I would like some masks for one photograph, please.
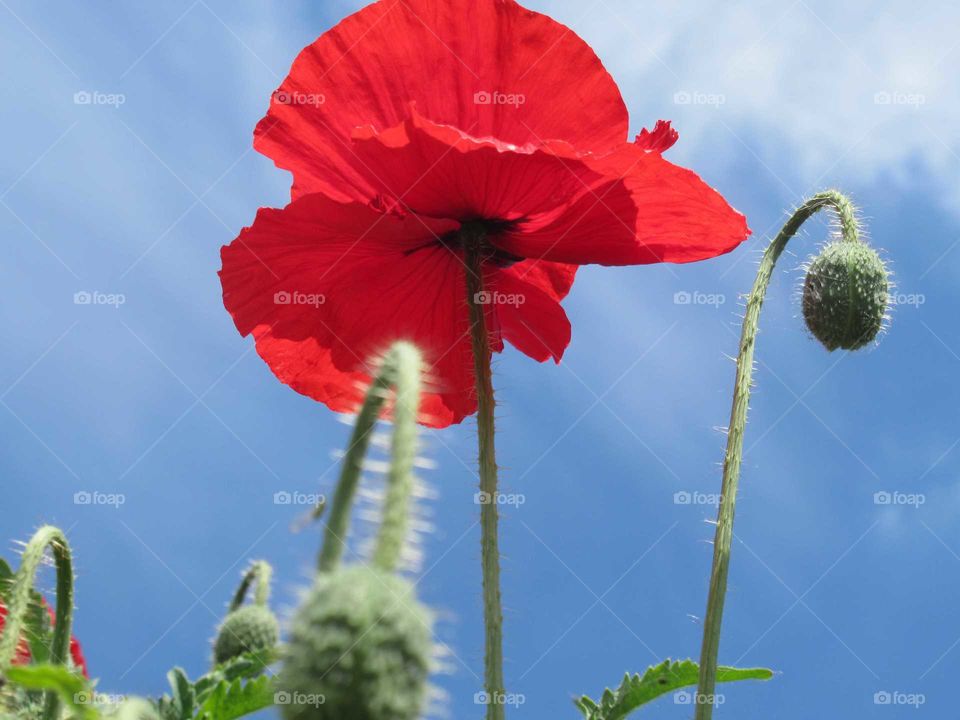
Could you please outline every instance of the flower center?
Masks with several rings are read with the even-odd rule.
[[[476,250],[483,263],[490,263],[502,268],[509,267],[526,259],[499,248],[491,242],[491,238],[513,229],[519,221],[498,219],[470,218],[461,221],[461,230],[448,232],[437,239],[408,250],[404,254],[409,255],[428,247],[443,247],[454,253],[464,255],[470,250]]]
[[[508,267],[523,260],[524,258],[505,251],[491,242],[491,238],[510,230],[516,225],[516,221],[498,219],[472,218],[463,220],[459,231],[448,233],[440,238],[440,243],[448,249],[454,252],[462,253],[468,250],[476,250],[483,263],[491,263],[499,267]]]

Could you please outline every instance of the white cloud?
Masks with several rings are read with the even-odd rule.
[[[593,45],[623,90],[635,129],[662,116],[674,118],[683,138],[674,155],[680,161],[706,149],[729,162],[754,152],[771,172],[769,179],[799,195],[816,186],[847,179],[866,183],[884,179],[906,184],[918,170],[929,172],[954,199],[960,156],[960,95],[955,90],[960,70],[960,46],[955,30],[960,24],[960,7],[954,3],[922,1],[881,6],[867,0],[843,3],[799,0],[791,4],[764,1],[717,3],[637,3],[633,0],[597,0],[593,3],[539,0],[530,4],[574,28]]]

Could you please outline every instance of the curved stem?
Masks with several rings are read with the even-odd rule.
[[[269,599],[272,568],[269,563],[263,560],[253,561],[244,575],[228,608],[228,612],[233,612],[241,607],[251,584],[256,580],[257,584],[254,593],[254,604],[265,607]]]
[[[466,226],[462,229],[467,267],[466,278],[467,302],[469,307],[478,407],[478,436],[481,514],[481,550],[484,614],[486,633],[485,672],[488,720],[501,720],[505,717],[503,701],[504,692],[502,648],[502,619],[498,538],[498,482],[495,452],[494,393],[492,382],[491,353],[482,297],[484,292],[482,268],[482,230]]]
[[[51,664],[66,664],[69,652],[74,604],[72,558],[68,542],[62,531],[52,526],[44,526],[37,531],[25,547],[20,566],[13,580],[6,622],[0,642],[0,674],[4,673],[12,664],[24,628],[26,615],[29,609],[35,576],[48,547],[52,550],[56,569],[56,608],[50,659]],[[46,696],[43,714],[44,720],[52,720],[59,715],[59,700],[55,692],[49,691]]]
[[[774,267],[789,240],[796,234],[804,222],[820,210],[829,207],[838,214],[843,241],[856,242],[860,239],[854,207],[848,198],[834,189],[813,195],[797,209],[765,251],[747,304],[741,335],[732,407],[724,462],[721,497],[715,534],[713,560],[704,626],[695,720],[710,720],[712,714],[724,601],[726,592],[736,499],[742,457],[743,441],[751,388],[754,351],[760,313]]]
[[[408,498],[412,482],[410,478],[415,448],[416,427],[409,427],[411,393],[419,397],[420,368],[421,364],[419,351],[409,343],[398,342],[390,349],[368,391],[358,416],[343,463],[341,473],[331,506],[323,543],[318,562],[319,572],[330,572],[338,566],[346,546],[346,539],[352,506],[370,439],[392,385],[398,384],[396,410],[403,422],[395,426],[393,448],[395,452],[400,447],[402,458],[393,457],[389,479],[390,483],[384,513],[385,530],[381,530],[377,551],[381,563],[394,562],[399,553],[406,524]],[[394,549],[387,548],[399,534],[401,544]],[[396,472],[394,467],[397,463],[409,469],[404,473]],[[417,412],[415,404],[411,415],[415,422]],[[416,376],[415,389],[411,385],[412,376]],[[402,484],[395,488],[397,480]],[[388,539],[382,539],[385,531]]]

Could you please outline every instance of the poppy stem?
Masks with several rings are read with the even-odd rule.
[[[480,484],[481,546],[484,616],[486,632],[485,677],[487,708],[487,720],[501,720],[505,717],[503,700],[505,695],[503,673],[502,642],[502,618],[498,537],[498,482],[495,450],[494,391],[492,382],[491,353],[483,299],[484,290],[482,264],[483,229],[465,225],[461,231],[467,268],[466,277],[467,302],[470,310],[471,333],[478,407],[477,416]]]
[[[31,602],[35,576],[48,547],[52,550],[56,571],[56,605],[54,625],[49,660],[51,664],[65,665],[69,655],[74,603],[72,558],[70,548],[65,536],[61,530],[52,526],[43,526],[35,533],[24,549],[20,565],[13,579],[9,600],[7,621],[0,642],[0,675],[4,675],[14,660],[24,629]],[[53,720],[59,716],[59,698],[52,689],[46,695],[42,720]]]
[[[412,491],[412,472],[416,451],[416,421],[419,405],[422,365],[421,354],[415,346],[406,342],[398,342],[391,347],[368,390],[356,422],[343,462],[341,473],[332,503],[318,564],[319,572],[330,572],[338,566],[345,549],[351,510],[371,437],[391,387],[396,387],[391,459],[383,517],[373,557],[376,566],[389,571],[394,568],[401,553],[409,516],[409,497]]]
[[[242,606],[249,588],[255,580],[257,584],[254,593],[254,603],[259,606],[266,607],[269,599],[272,568],[270,564],[263,560],[253,561],[245,573],[228,608],[228,612],[234,612]]]
[[[855,242],[859,241],[859,229],[853,205],[846,196],[834,189],[814,195],[799,206],[764,252],[754,284],[747,301],[740,342],[731,414],[724,462],[720,504],[715,534],[713,560],[704,625],[696,703],[695,720],[710,720],[713,709],[722,619],[727,584],[736,497],[742,459],[743,441],[752,381],[754,351],[760,313],[774,268],[786,245],[808,219],[822,209],[830,207],[838,214],[843,241]]]

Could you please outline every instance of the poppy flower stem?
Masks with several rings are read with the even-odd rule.
[[[720,504],[715,534],[713,560],[705,618],[699,673],[695,720],[711,720],[714,700],[722,619],[727,583],[736,497],[742,459],[743,441],[752,381],[754,351],[760,313],[775,265],[789,241],[809,218],[824,208],[831,208],[838,214],[842,239],[848,242],[859,242],[859,229],[854,207],[846,196],[834,189],[814,195],[799,206],[764,252],[754,284],[747,301],[740,342],[731,414],[724,462]]]
[[[465,225],[461,231],[467,268],[466,277],[467,300],[469,308],[478,408],[477,414],[480,486],[481,546],[484,616],[486,632],[485,671],[488,720],[501,720],[505,717],[503,701],[504,689],[502,647],[502,618],[498,538],[498,482],[495,449],[494,393],[491,366],[491,351],[485,313],[482,263],[484,231],[480,227]]]
[[[244,575],[230,604],[228,612],[233,612],[241,607],[245,599],[249,587],[256,581],[256,588],[254,592],[254,603],[259,606],[266,607],[269,599],[272,568],[270,564],[263,560],[253,561]]]
[[[351,510],[371,437],[391,388],[396,387],[393,411],[394,431],[392,438],[391,459],[382,521],[374,551],[373,562],[379,568],[390,571],[395,568],[401,554],[409,518],[409,500],[413,487],[413,467],[416,454],[417,419],[421,389],[422,361],[420,351],[409,342],[397,342],[390,348],[368,390],[359,414],[344,458],[340,477],[334,496],[318,562],[319,572],[330,572],[337,568],[345,550]]]
[[[48,547],[52,550],[56,571],[56,611],[49,660],[50,664],[65,664],[69,654],[74,602],[73,595],[73,573],[71,552],[65,536],[61,530],[52,526],[43,526],[35,533],[24,549],[20,565],[13,579],[8,605],[8,616],[0,642],[0,676],[10,668],[21,640],[30,606],[35,576]],[[59,716],[59,699],[54,691],[49,691],[46,696],[42,720],[53,720]]]

